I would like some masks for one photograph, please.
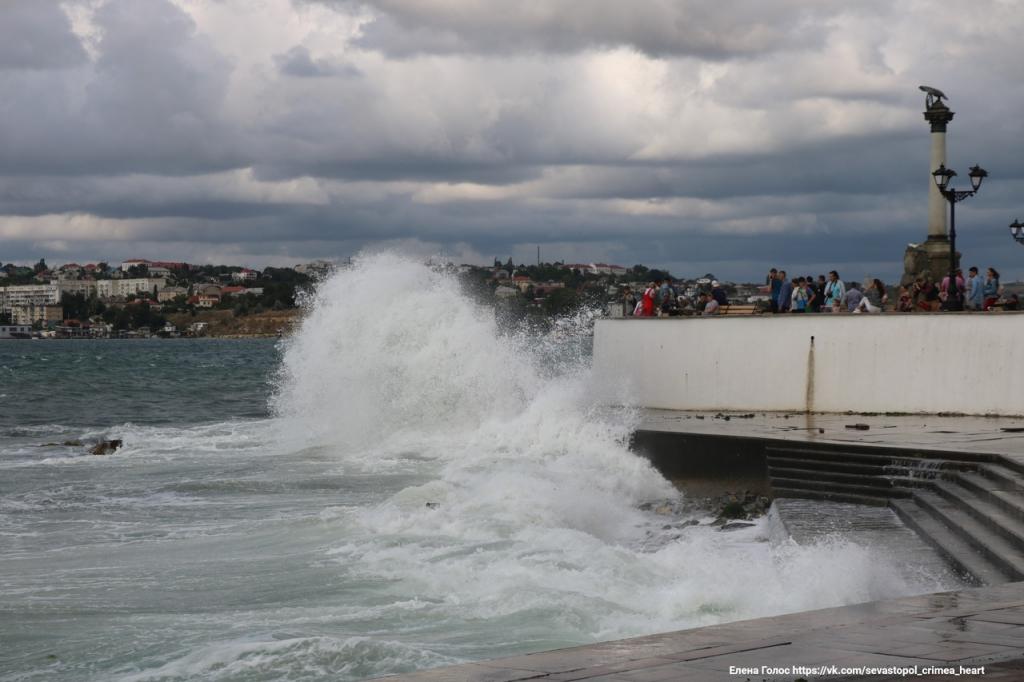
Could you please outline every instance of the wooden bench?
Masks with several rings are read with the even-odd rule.
[[[759,307],[755,304],[729,304],[731,305],[721,306],[719,314],[722,315],[748,315],[759,314],[761,311]]]

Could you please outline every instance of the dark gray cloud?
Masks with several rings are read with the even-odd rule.
[[[78,37],[73,33],[70,20],[57,3],[37,0],[5,0],[0,10],[3,19],[0,23],[0,69],[59,69],[77,66],[87,62],[87,54]]]
[[[353,77],[358,76],[362,73],[355,67],[350,64],[340,63],[324,58],[313,58],[308,48],[299,45],[292,48],[285,53],[274,56],[274,60],[283,75],[306,78],[334,77],[338,76]]]
[[[851,3],[784,0],[715,4],[690,0],[558,0],[512,3],[406,0],[199,3],[183,0],[94,0],[65,3],[18,0],[0,4],[0,233],[3,260],[66,256],[70,260],[125,257],[282,259],[345,256],[368,245],[397,244],[417,250],[529,259],[539,243],[551,257],[693,268],[739,279],[770,264],[815,271],[827,263],[893,278],[901,265],[903,246],[925,236],[928,140],[918,83],[929,82],[947,91],[957,116],[949,130],[949,164],[962,171],[977,161],[993,173],[982,193],[958,210],[964,253],[1013,277],[1024,272],[1004,224],[1023,214],[1024,162],[1012,141],[1023,137],[1024,62],[1013,60],[1024,18],[1005,3],[983,0],[968,23],[907,1]]]
[[[827,0],[819,2],[741,0],[728,3],[711,3],[695,0],[621,2],[617,0],[551,0],[525,2],[491,3],[467,0],[433,3],[420,0],[368,0],[358,3],[347,0],[335,0],[336,5],[369,7],[378,12],[366,26],[356,44],[397,56],[421,54],[510,53],[533,50],[556,53],[626,46],[654,56],[681,55],[715,59],[755,55],[815,45],[823,39],[820,31],[825,19],[845,10],[849,4]]]
[[[33,73],[0,71],[0,84],[7,93],[0,125],[0,175],[152,172],[163,173],[189,173],[234,167],[244,163],[244,155],[238,144],[237,129],[224,118],[222,110],[231,64],[215,50],[209,37],[198,34],[192,18],[168,0],[117,0],[99,5],[93,16],[97,33],[97,57],[86,66],[68,70]],[[0,8],[6,27],[7,5]],[[56,5],[46,2],[33,5]]]

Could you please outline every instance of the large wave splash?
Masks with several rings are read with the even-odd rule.
[[[891,561],[868,548],[839,541],[807,547],[769,548],[765,523],[731,534],[642,511],[641,502],[680,497],[679,492],[626,444],[636,421],[630,411],[603,409],[585,365],[562,365],[553,373],[547,360],[565,340],[565,329],[551,341],[502,332],[492,310],[474,304],[462,291],[456,278],[390,253],[365,257],[320,285],[300,330],[286,345],[276,409],[282,423],[320,450],[327,449],[346,471],[362,473],[416,472],[418,479],[368,505],[344,508],[325,517],[343,526],[331,555],[366,581],[387,580],[397,611],[413,608],[426,620],[453,631],[473,630],[483,643],[533,640],[551,645],[620,637],[939,589],[943,584],[934,576],[907,577]],[[483,619],[496,629],[487,633]]]
[[[288,342],[283,360],[281,387],[274,401],[275,411],[307,438],[329,447],[349,465],[379,470],[404,458],[433,460],[443,467],[437,480],[395,496],[395,506],[415,510],[408,521],[419,523],[425,503],[438,503],[451,518],[490,520],[505,516],[515,528],[525,517],[548,526],[579,528],[609,539],[630,532],[638,517],[637,503],[678,494],[649,464],[627,450],[631,420],[628,412],[608,413],[598,404],[585,367],[564,361],[558,347],[576,342],[564,325],[554,337],[544,339],[500,329],[493,309],[476,303],[463,293],[457,277],[397,255],[386,253],[359,258],[354,267],[338,272],[319,287],[298,333]]]

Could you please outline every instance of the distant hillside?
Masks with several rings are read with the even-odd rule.
[[[278,311],[267,311],[260,313],[236,317],[231,310],[209,310],[197,311],[196,316],[186,313],[171,314],[167,316],[168,321],[175,325],[183,333],[191,323],[204,322],[208,324],[206,336],[213,337],[273,337],[278,335],[279,330],[286,335],[301,319],[301,309],[286,309]]]

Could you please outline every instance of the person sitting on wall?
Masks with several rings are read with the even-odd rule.
[[[913,298],[909,288],[905,286],[901,286],[900,288],[898,300],[896,304],[896,308],[897,312],[912,312],[914,308]]]
[[[940,301],[938,295],[938,288],[927,279],[920,277],[915,282],[913,291],[915,306],[917,310],[927,312],[933,312],[939,310]]]
[[[713,280],[711,284],[712,288],[711,293],[712,298],[719,303],[720,306],[725,306],[729,304],[725,290],[717,280]]]
[[[883,307],[887,300],[887,296],[884,284],[879,279],[875,278],[865,290],[861,301],[853,312],[858,313],[878,313],[882,312]]]
[[[720,304],[707,292],[703,292],[700,294],[698,307],[702,312],[702,316],[707,316],[718,315],[720,312]]]

